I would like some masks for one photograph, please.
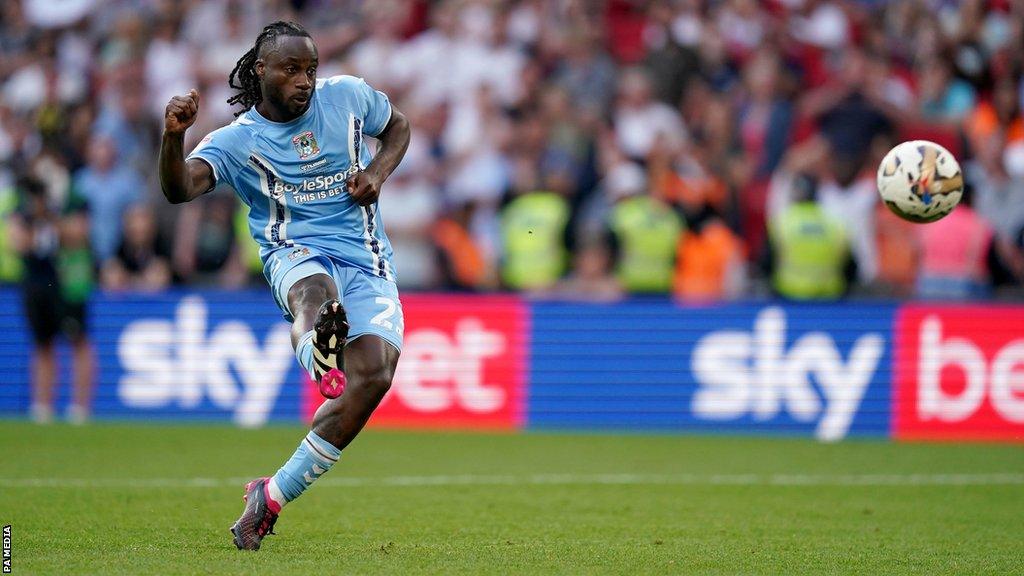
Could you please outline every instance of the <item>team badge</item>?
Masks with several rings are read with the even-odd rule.
[[[299,156],[300,161],[320,153],[320,149],[315,137],[311,131],[307,131],[293,137],[292,142]]]

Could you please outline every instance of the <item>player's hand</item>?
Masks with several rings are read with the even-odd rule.
[[[361,206],[367,206],[372,204],[379,199],[383,178],[377,173],[371,169],[364,171],[360,171],[350,178],[347,183],[350,196],[354,201]]]
[[[180,134],[184,133],[197,119],[199,106],[199,92],[193,88],[186,96],[173,96],[166,107],[165,116],[165,129],[166,133]]]

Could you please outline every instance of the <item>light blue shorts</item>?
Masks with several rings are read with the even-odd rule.
[[[350,327],[348,339],[352,340],[366,334],[377,335],[401,351],[403,342],[404,316],[396,284],[343,263],[312,248],[296,246],[278,250],[270,254],[265,263],[264,274],[270,284],[274,297],[286,320],[291,322],[295,320],[288,307],[288,292],[295,283],[304,278],[318,274],[325,274],[333,278]]]

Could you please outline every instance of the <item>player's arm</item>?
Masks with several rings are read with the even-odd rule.
[[[397,108],[392,105],[390,118],[384,129],[377,137],[381,144],[372,162],[362,171],[353,176],[349,183],[350,194],[354,201],[360,205],[366,206],[376,202],[379,197],[382,185],[400,163],[405,154],[409,144],[411,132],[408,120]]]
[[[174,96],[168,104],[165,113],[165,128],[162,139],[159,158],[159,175],[161,188],[168,201],[174,204],[190,201],[209,191],[216,184],[210,164],[194,158],[186,161],[184,155],[184,137],[186,131],[197,119],[199,96],[197,90],[192,90],[187,96]]]

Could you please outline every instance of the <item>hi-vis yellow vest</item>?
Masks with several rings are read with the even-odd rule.
[[[10,244],[7,220],[17,208],[17,195],[13,188],[0,189],[0,283],[16,283],[22,278],[23,268],[21,257]]]
[[[631,292],[670,292],[679,238],[684,230],[684,224],[680,218],[670,207],[658,200],[647,196],[637,196],[622,200],[613,207],[611,215],[611,227],[619,242],[619,255],[616,274],[625,289]]]
[[[263,264],[259,255],[259,246],[250,233],[248,222],[248,217],[250,208],[244,204],[240,203],[235,213],[233,220],[233,228],[235,239],[241,252],[242,260],[248,272],[252,275],[257,275],[262,274]]]
[[[778,293],[786,297],[796,299],[837,298],[844,293],[846,285],[844,270],[848,255],[848,240],[841,225],[822,211],[818,205],[812,202],[801,202],[790,207],[769,223],[769,232],[774,251],[775,265],[773,284]]]
[[[504,251],[501,272],[505,284],[511,289],[538,289],[553,286],[566,271],[568,257],[564,237],[570,214],[568,202],[558,194],[540,191],[526,194],[515,199],[504,208],[501,215],[501,229]]]

